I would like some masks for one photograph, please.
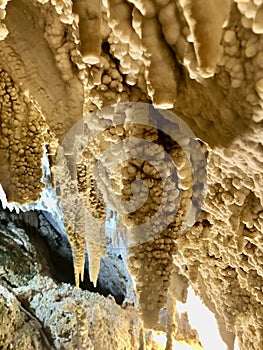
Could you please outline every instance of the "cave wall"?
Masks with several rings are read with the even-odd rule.
[[[65,225],[72,248],[76,283],[83,277],[87,248],[89,261],[90,279],[96,284],[101,258],[106,247],[91,240],[83,230],[81,222],[75,227],[79,203],[84,203],[101,225],[106,221],[106,208],[94,194],[90,169],[84,163],[93,164],[98,150],[103,153],[110,143],[132,136],[166,147],[174,159],[182,185],[180,209],[171,224],[152,240],[127,248],[128,266],[133,276],[139,303],[138,308],[147,327],[154,327],[160,309],[165,306],[173,274],[188,281],[203,301],[216,315],[222,334],[233,333],[233,338],[226,336],[229,348],[233,346],[234,335],[238,337],[240,349],[261,349],[263,345],[262,235],[263,225],[262,165],[263,87],[263,5],[261,0],[231,1],[208,0],[204,1],[178,0],[119,0],[67,1],[5,0],[0,3],[0,107],[0,181],[7,201],[20,208],[30,206],[40,198],[43,187],[43,154],[45,145],[51,168],[51,182],[55,185],[58,146],[63,144],[66,135],[67,144],[74,145],[71,130],[84,116],[88,116],[90,129],[100,126],[100,110],[108,106],[128,102],[151,104],[160,110],[168,110],[185,122],[191,129],[200,143],[207,162],[207,195],[200,215],[194,225],[181,235],[181,229],[194,191],[190,166],[180,147],[171,144],[156,126],[134,127],[129,124],[134,119],[125,118],[121,129],[107,130],[94,144],[90,144],[79,161],[77,178],[80,197],[75,198],[75,186],[67,167],[61,168],[62,200]],[[120,176],[114,177],[118,187],[123,188],[120,194],[126,200],[130,198],[123,187],[138,177],[159,184],[156,174],[140,163],[125,163]],[[136,215],[123,218],[133,225],[151,212],[145,209]],[[153,189],[150,204],[158,204],[161,194]],[[166,115],[170,123],[177,125],[177,119]]]

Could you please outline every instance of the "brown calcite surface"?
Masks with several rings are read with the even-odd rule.
[[[101,163],[106,174],[100,176],[99,196],[93,176],[94,165],[102,154],[113,145],[130,138],[138,138],[155,145],[169,154],[176,168],[180,184],[180,201],[176,215],[166,227],[160,230],[160,222],[155,221],[146,234],[159,233],[139,244],[127,245],[127,264],[132,276],[138,300],[137,308],[146,328],[155,328],[160,310],[167,305],[168,296],[177,299],[191,285],[203,302],[216,316],[221,334],[229,349],[233,349],[234,337],[238,337],[239,349],[263,349],[263,79],[263,0],[89,0],[0,0],[0,182],[7,202],[23,206],[38,201],[44,186],[42,160],[45,149],[49,157],[53,187],[57,178],[65,225],[72,250],[77,287],[83,277],[86,251],[88,252],[90,280],[95,284],[99,273],[100,259],[105,253],[106,243],[94,239],[98,229],[107,222],[107,208],[102,199],[108,188],[103,182],[110,178],[113,191],[125,204],[131,199],[134,188],[130,185],[136,180],[144,180],[149,189],[146,203],[136,211],[121,216],[120,227],[133,227],[149,220],[160,207],[165,185],[171,178],[164,160],[161,167],[167,170],[167,177],[159,176],[151,162],[142,161],[132,157],[121,164],[119,171],[109,175],[106,161]],[[135,115],[126,116],[120,126],[117,121],[120,115],[116,112],[121,103],[150,104],[160,111],[169,110],[172,114],[168,118],[172,129],[179,117],[192,130],[206,160],[206,198],[202,205],[202,212],[194,224],[182,231],[196,188],[190,160],[184,153],[184,147],[190,140],[171,140],[160,126],[150,124],[149,120],[139,125]],[[71,129],[87,115],[86,127],[90,130],[103,130],[89,144],[75,152]],[[18,312],[18,302],[9,295],[7,289],[0,290],[0,303],[8,299],[12,315]],[[113,106],[114,125],[101,124],[107,106]],[[81,211],[86,208],[99,225],[84,225]],[[71,148],[65,150],[66,159],[56,158],[65,137]],[[168,213],[177,199],[168,191],[165,209]],[[93,315],[99,320],[102,306],[99,300]],[[90,338],[88,348],[100,349],[104,345],[96,345]],[[77,172],[71,173],[72,167],[70,161],[75,162]],[[147,152],[147,147],[143,143],[137,147]],[[121,154],[116,151],[110,155],[116,159]],[[37,343],[42,335],[36,333]],[[59,163],[60,173],[55,172]]]

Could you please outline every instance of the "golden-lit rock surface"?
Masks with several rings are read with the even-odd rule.
[[[202,213],[193,227],[184,233],[180,231],[192,193],[192,174],[187,163],[177,164],[176,159],[181,159],[182,148],[167,144],[173,154],[183,188],[180,207],[174,221],[157,236],[141,245],[129,247],[128,265],[133,276],[139,301],[139,309],[147,327],[152,328],[158,319],[158,312],[166,303],[172,273],[175,269],[191,284],[202,300],[216,314],[221,334],[234,333],[238,338],[240,349],[262,350],[263,346],[263,169],[263,6],[262,0],[197,0],[94,0],[90,1],[78,0],[1,0],[0,5],[0,181],[9,202],[26,203],[35,201],[40,197],[42,169],[41,161],[45,144],[53,163],[56,150],[53,142],[61,143],[70,129],[88,113],[121,102],[146,102],[164,110],[168,109],[187,123],[201,143],[207,160],[207,196]],[[78,204],[73,197],[77,186],[84,204],[104,223],[106,210],[95,195],[90,173],[99,151],[131,134],[165,145],[165,137],[151,128],[131,131],[128,122],[126,129],[111,129],[103,134],[97,145],[89,145],[78,165],[78,184],[72,185],[71,175],[65,171],[62,189],[64,215],[74,258],[76,283],[82,274],[87,244],[90,261],[90,273],[95,284],[99,269],[100,256],[104,254],[104,247],[96,247],[85,233],[80,219],[75,227]],[[158,179],[148,164],[132,160],[122,166],[121,173],[112,180],[118,195],[127,201],[130,197],[129,186],[134,179],[147,178],[150,185],[154,184],[148,203],[135,214],[122,217],[123,224],[135,225],[148,215],[161,198]]]

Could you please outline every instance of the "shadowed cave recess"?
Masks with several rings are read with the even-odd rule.
[[[1,224],[8,227],[8,223],[14,224],[14,226],[25,231],[31,243],[33,244],[39,255],[45,259],[45,268],[53,279],[58,283],[64,282],[75,286],[73,262],[70,246],[65,232],[60,232],[54,227],[55,221],[51,219],[51,214],[47,212],[33,211],[22,212],[18,214],[1,208]],[[126,284],[131,283],[129,274],[125,267],[125,263],[119,249],[104,258],[101,262],[101,274],[99,275],[98,282],[96,287],[90,282],[88,272],[88,260],[85,266],[84,282],[80,283],[80,288],[86,290],[103,295],[106,297],[110,294],[114,297],[117,304],[122,304],[126,295]],[[118,261],[120,266],[118,267]]]
[[[0,0],[0,204],[0,349],[7,349],[172,350],[176,349],[235,350],[263,350],[263,344],[263,30],[263,0]],[[209,311],[210,319],[203,316],[203,310]]]

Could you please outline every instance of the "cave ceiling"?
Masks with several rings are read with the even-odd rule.
[[[181,202],[173,222],[148,241],[128,248],[128,266],[134,279],[139,302],[139,308],[146,327],[151,329],[157,321],[159,310],[166,305],[168,290],[172,293],[171,281],[179,277],[190,284],[206,305],[215,313],[223,334],[234,334],[239,338],[240,349],[263,349],[263,343],[263,122],[263,0],[101,0],[86,1],[82,0],[0,0],[0,181],[8,202],[22,206],[38,201],[44,186],[42,179],[42,160],[44,151],[48,154],[54,187],[58,150],[76,124],[88,115],[87,128],[99,128],[101,115],[118,111],[118,107],[133,102],[134,106],[151,105],[159,112],[170,110],[169,123],[177,123],[178,118],[192,130],[206,161],[206,198],[194,225],[182,234],[181,229],[194,192],[191,166],[179,143],[171,144],[169,136],[145,120],[143,125],[136,125],[132,117],[125,119],[119,128],[106,128],[82,153],[76,168],[78,198],[100,223],[106,222],[106,208],[96,195],[92,177],[92,165],[109,146],[132,135],[165,148],[174,161],[181,181]],[[91,239],[83,230],[71,176],[66,167],[61,170],[59,180],[65,224],[74,259],[76,284],[83,275],[86,247],[89,255],[91,281],[96,283],[101,258],[106,247]],[[116,193],[124,200],[129,200],[132,191],[125,191],[125,185],[137,179],[147,179],[150,185],[148,201],[139,213],[123,216],[123,225],[136,225],[160,205],[162,189],[156,172],[145,162],[132,159],[125,163],[120,175],[112,175]],[[233,339],[226,336],[229,346],[233,346]]]

